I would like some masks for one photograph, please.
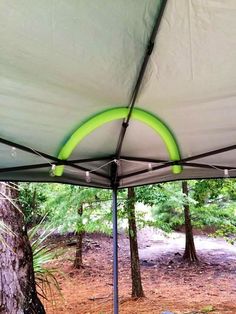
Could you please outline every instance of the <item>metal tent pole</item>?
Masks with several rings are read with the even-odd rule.
[[[117,219],[117,188],[115,187],[114,186],[112,194],[112,198],[113,204],[112,203],[113,221],[113,310],[114,314],[118,314],[119,312],[119,308],[118,289],[118,238]]]

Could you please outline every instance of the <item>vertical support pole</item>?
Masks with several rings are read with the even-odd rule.
[[[117,218],[117,189],[118,188],[114,187],[112,193],[112,198],[113,202],[112,206],[113,218],[113,310],[114,314],[118,314],[119,312],[119,308],[118,289],[118,237]]]

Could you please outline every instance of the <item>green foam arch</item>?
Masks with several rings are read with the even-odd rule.
[[[73,133],[69,139],[61,149],[59,153],[58,158],[62,160],[67,160],[70,156],[78,144],[87,136],[96,129],[101,126],[107,123],[112,121],[126,118],[128,114],[129,109],[125,107],[120,107],[116,108],[113,108],[99,113],[89,119],[79,126],[77,130]],[[171,161],[177,161],[181,159],[178,145],[172,133],[169,129],[159,118],[148,112],[138,108],[134,108],[132,112],[131,118],[142,122],[146,124],[154,130],[162,139],[165,144]],[[61,176],[64,171],[64,165],[55,167],[54,174],[57,176]],[[174,174],[178,174],[182,171],[182,167],[179,165],[172,165],[172,171]]]

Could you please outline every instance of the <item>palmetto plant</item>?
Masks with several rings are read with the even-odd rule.
[[[28,234],[32,249],[33,255],[33,265],[35,276],[36,284],[38,288],[38,292],[42,298],[47,299],[48,291],[52,296],[52,288],[55,288],[57,292],[61,294],[60,287],[55,275],[57,271],[55,268],[51,268],[46,265],[51,262],[61,254],[62,254],[62,251],[57,251],[51,247],[47,244],[47,240],[53,232],[55,230],[50,230],[50,226],[43,230],[43,219],[40,223],[29,230]]]

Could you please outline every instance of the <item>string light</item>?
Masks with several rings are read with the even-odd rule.
[[[87,171],[85,173],[85,179],[87,183],[90,183],[91,182],[91,178],[90,173],[91,172]]]
[[[91,174],[92,173],[98,170],[103,168],[108,165],[112,163],[116,163],[118,167],[119,166],[121,165],[121,160],[127,162],[143,164],[145,162],[133,160],[128,160],[120,158],[122,159],[114,159],[107,162],[96,168],[91,170],[85,171],[85,180],[88,184],[89,183],[92,181]],[[55,170],[57,166],[57,165],[50,163],[52,167],[51,168],[50,173],[49,171],[50,176],[55,176]],[[227,169],[223,169],[225,178],[229,178],[230,176],[229,174],[230,170],[226,168]],[[147,167],[149,172],[152,172],[153,170],[153,164],[150,162],[148,162]],[[12,147],[12,156],[16,157],[16,148],[14,147]],[[211,164],[207,165],[217,170],[221,170],[222,172],[222,168],[220,168],[214,165],[209,165]],[[77,171],[69,171],[69,169],[67,170],[70,172],[77,173]],[[164,162],[161,164],[169,163],[169,161],[165,162]],[[39,154],[38,153],[39,156],[44,157]]]
[[[54,164],[52,164],[49,174],[52,178],[53,177],[55,176],[55,171],[56,165]]]
[[[148,163],[148,170],[151,172],[153,170],[152,165],[151,163]]]
[[[224,169],[224,176],[225,178],[229,178],[230,177],[229,174],[229,170],[228,169]]]
[[[116,163],[119,168],[120,164],[120,160],[116,159],[113,160],[108,162],[103,165],[101,165],[101,166],[89,171],[86,171],[85,174],[85,179],[87,183],[90,183],[92,181],[91,177],[91,173],[100,169],[112,163],[112,162]]]
[[[12,147],[11,150],[11,156],[14,158],[16,158],[17,153],[16,152],[16,147]]]

